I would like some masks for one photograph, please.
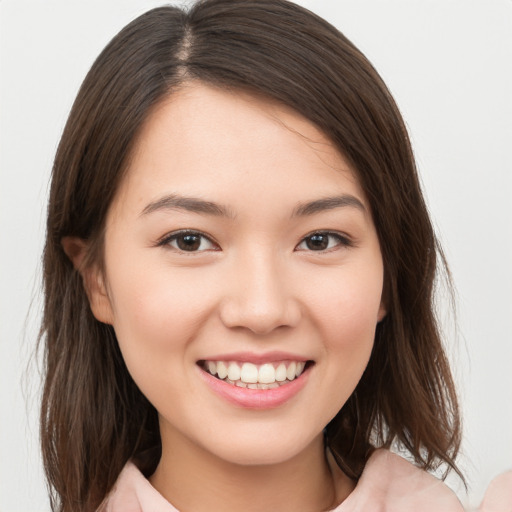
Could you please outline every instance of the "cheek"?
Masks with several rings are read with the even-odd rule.
[[[325,281],[321,287],[316,287],[316,291],[311,297],[311,301],[318,323],[324,331],[329,344],[340,345],[348,345],[364,343],[369,337],[372,341],[379,315],[382,292],[382,272],[379,265],[374,269],[363,268],[341,269],[340,275]]]
[[[337,412],[356,387],[368,363],[373,347],[381,300],[382,286],[382,270],[378,264],[375,268],[367,267],[361,269],[353,268],[349,271],[342,269],[336,279],[325,282],[320,293],[319,288],[311,298],[313,311],[312,316],[315,320],[317,329],[322,333],[323,343],[323,354],[327,363],[324,369],[326,378],[332,388],[338,390],[336,405],[333,403],[333,412]]]
[[[211,307],[211,300],[206,293],[199,293],[193,281],[178,272],[170,273],[168,269],[160,268],[156,265],[150,266],[146,265],[143,272],[137,274],[124,272],[120,265],[109,279],[114,317],[114,327],[120,348],[126,363],[133,376],[149,373],[154,376],[156,369],[172,370],[172,365],[180,365],[187,356],[186,350],[198,327]],[[175,356],[169,359],[168,355]]]
[[[198,313],[189,306],[185,307],[186,301],[184,295],[165,283],[158,283],[148,279],[137,286],[133,281],[131,286],[125,285],[123,289],[118,289],[114,315],[115,320],[114,327],[121,352],[129,373],[140,390],[158,410],[165,410],[166,404],[179,402],[181,396],[191,396],[188,384],[187,374],[193,366],[188,364],[191,360],[189,347],[194,336],[194,330],[198,320]]]

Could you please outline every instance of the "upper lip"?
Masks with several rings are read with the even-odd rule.
[[[261,364],[269,362],[274,362],[290,360],[291,361],[308,361],[310,358],[288,352],[278,351],[271,351],[263,353],[243,352],[236,352],[217,354],[202,358],[201,361],[228,361],[247,362],[255,364]]]

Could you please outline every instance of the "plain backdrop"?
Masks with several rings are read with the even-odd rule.
[[[447,342],[459,388],[465,423],[461,465],[470,483],[468,496],[454,477],[447,480],[468,508],[478,504],[491,478],[512,466],[512,0],[302,0],[302,4],[331,21],[365,53],[384,78],[402,110],[411,135],[429,207],[452,270],[457,292],[457,328],[444,298],[439,301]],[[49,509],[39,455],[37,414],[40,379],[33,356],[40,312],[40,257],[44,236],[44,213],[53,155],[77,89],[95,57],[115,33],[140,13],[164,2],[149,0],[0,0],[0,291],[0,512],[43,512]]]

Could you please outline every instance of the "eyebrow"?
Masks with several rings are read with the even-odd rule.
[[[150,203],[142,210],[141,215],[145,215],[162,210],[184,210],[192,212],[225,217],[234,217],[234,214],[227,208],[214,202],[192,197],[187,197],[174,194],[170,194],[162,197]]]
[[[305,203],[300,203],[294,210],[292,217],[303,216],[307,216],[328,210],[343,207],[352,207],[366,213],[367,211],[363,203],[353,195],[345,194],[340,196],[335,196],[323,198]]]
[[[182,196],[175,194],[170,194],[162,197],[150,203],[142,210],[141,215],[146,215],[156,211],[167,210],[182,210],[216,216],[234,218],[234,213],[224,206],[213,202],[197,198]],[[362,202],[353,195],[346,194],[339,196],[327,197],[304,203],[299,203],[292,213],[292,217],[309,216],[324,211],[342,207],[352,207],[366,213],[366,209]]]

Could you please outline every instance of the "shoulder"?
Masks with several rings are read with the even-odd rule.
[[[480,512],[512,512],[512,471],[509,471],[500,475],[493,480],[487,489],[482,503],[479,509]]]
[[[353,512],[361,510],[368,512],[463,512],[463,508],[456,496],[443,482],[399,456],[383,449],[379,449],[371,456],[355,489],[351,494],[334,512]]]
[[[129,462],[125,466],[112,490],[103,503],[97,512],[177,512],[175,508],[156,491],[133,463]]]

